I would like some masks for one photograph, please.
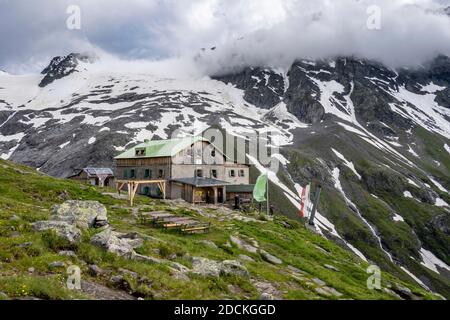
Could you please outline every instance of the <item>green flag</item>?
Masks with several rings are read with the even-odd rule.
[[[262,202],[266,201],[266,190],[268,179],[268,177],[266,173],[260,175],[257,180],[253,191],[253,196],[254,200],[258,202]]]

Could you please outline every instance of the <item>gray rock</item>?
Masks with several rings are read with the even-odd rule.
[[[288,264],[287,269],[294,273],[300,274],[304,275],[305,273],[305,272],[291,265],[289,265]]]
[[[108,220],[107,217],[107,211],[105,206],[96,201],[85,201],[69,200],[60,205],[56,205],[52,208],[53,216],[53,220],[61,221],[65,221],[82,229],[87,229],[93,227],[98,227],[106,225]]]
[[[250,274],[246,268],[241,263],[241,262],[234,260],[226,260],[221,262],[219,267],[220,269],[220,274],[225,276],[232,275],[241,277],[245,278],[249,278]]]
[[[118,270],[121,274],[125,276],[125,275],[128,276],[132,278],[138,278],[138,273],[127,269],[121,268],[118,269]]]
[[[262,293],[260,296],[259,300],[275,300],[274,296],[269,293]]]
[[[273,298],[270,300],[280,300],[281,298],[281,292],[276,288],[275,284],[270,282],[253,280],[252,282],[254,286],[260,294],[260,298],[261,300],[264,296],[267,298]]]
[[[339,269],[331,265],[327,264],[326,264],[323,266],[327,269],[338,272],[340,271]]]
[[[187,267],[181,264],[176,262],[172,262],[171,265],[172,268],[178,271],[185,273],[191,271]]]
[[[249,244],[245,241],[235,236],[230,236],[230,239],[231,243],[235,244],[237,247],[243,250],[247,251],[251,253],[257,253],[258,249],[258,248]]]
[[[248,262],[254,262],[256,261],[252,258],[246,255],[240,254],[238,257],[240,260]]]
[[[127,281],[123,275],[114,275],[116,276],[112,276],[109,281],[115,287],[119,289],[124,290],[128,292],[131,291],[131,286],[129,282]]]
[[[63,268],[67,265],[63,262],[61,261],[54,261],[56,262],[52,262],[47,265],[51,268]]]
[[[336,297],[340,297],[344,295],[343,294],[339,292],[335,289],[331,287],[326,286],[321,289],[323,289],[329,293],[331,295]]]
[[[315,288],[315,291],[319,294],[328,297],[336,297],[338,298],[344,295],[335,289],[327,286],[322,286],[324,287],[319,287]]]
[[[193,257],[192,260],[192,272],[203,276],[218,277],[220,274],[220,265],[218,262],[204,258],[200,257]]]
[[[206,246],[211,248],[216,249],[218,248],[216,244],[213,242],[209,240],[201,240],[200,243]]]
[[[260,250],[260,253],[263,259],[268,262],[274,264],[279,265],[283,263],[280,259],[274,256],[263,250]]]
[[[89,265],[88,270],[90,274],[96,277],[102,275],[104,273],[103,269],[102,269],[96,265],[94,263],[93,265]]]
[[[16,215],[14,215],[10,217],[10,221],[19,221],[22,219]]]
[[[314,279],[311,279],[316,285],[321,286],[325,286],[326,284],[325,282],[320,279],[316,278],[312,278]]]
[[[77,257],[76,253],[74,251],[68,250],[62,250],[64,251],[60,251],[59,250],[58,255],[63,256],[73,257]]]
[[[23,248],[29,247],[33,245],[33,242],[25,242],[20,244],[19,243],[18,247]]]
[[[65,221],[40,221],[32,224],[33,231],[40,231],[40,232],[44,231],[51,230],[55,231],[57,235],[65,239],[71,243],[76,243],[80,241],[81,237],[81,232],[79,229]]]
[[[416,297],[409,288],[406,287],[397,283],[392,286],[394,287],[390,288],[397,294],[404,299],[410,300],[414,300]]]
[[[212,260],[205,258],[197,257],[193,257],[193,265],[192,272],[204,276],[218,277],[219,276],[228,276],[233,275],[241,277],[248,278],[250,274],[246,268],[239,261],[233,260],[227,260],[220,262]]]
[[[138,254],[133,251],[131,258],[133,260],[150,263],[153,264],[160,264],[164,261],[163,260],[149,256]]]
[[[91,239],[91,243],[108,251],[116,254],[123,257],[131,259],[134,253],[134,249],[141,246],[143,242],[142,239],[135,239],[127,238],[126,235],[112,231],[109,227],[101,232],[95,235]]]
[[[30,273],[34,273],[35,272],[35,268],[34,267],[30,267],[29,269],[28,267],[28,272]]]
[[[106,301],[118,300],[122,301],[127,300],[135,300],[135,297],[127,293],[122,290],[116,290],[94,282],[83,280],[81,280],[81,286],[82,292],[88,295],[93,299],[98,300],[108,300]],[[125,288],[127,285],[126,281],[125,283],[120,281],[115,283],[111,282],[112,285],[121,289],[122,284]]]

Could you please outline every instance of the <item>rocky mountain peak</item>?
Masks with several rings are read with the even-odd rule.
[[[71,53],[66,56],[58,56],[53,58],[48,66],[40,73],[46,76],[44,76],[39,85],[40,87],[44,87],[58,79],[65,77],[75,72],[80,72],[77,68],[81,63],[94,63],[98,58],[94,54],[88,53]]]

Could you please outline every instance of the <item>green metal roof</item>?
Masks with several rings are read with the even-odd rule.
[[[115,157],[115,159],[147,158],[166,157],[170,157],[174,156],[179,152],[190,146],[194,143],[198,141],[209,141],[203,137],[195,136],[196,137],[191,137],[175,139],[163,140],[155,140],[147,141],[136,146],[130,149]],[[136,149],[145,149],[145,155],[136,156]]]

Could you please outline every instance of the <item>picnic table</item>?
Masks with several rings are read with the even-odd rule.
[[[157,226],[162,227],[165,229],[179,229],[182,233],[193,234],[193,233],[208,232],[210,228],[210,223],[203,223],[191,217],[185,216],[176,216],[173,214],[166,212],[145,212],[140,214],[140,218],[143,223],[150,221],[152,222],[153,226]]]
[[[149,220],[153,223],[154,223],[157,221],[165,218],[174,217],[174,215],[170,213],[166,212],[146,212],[140,214],[141,221],[144,223]]]
[[[163,223],[163,227],[166,229],[181,228],[186,226],[190,226],[195,225],[199,223],[197,220],[185,219],[181,220],[169,221]]]

